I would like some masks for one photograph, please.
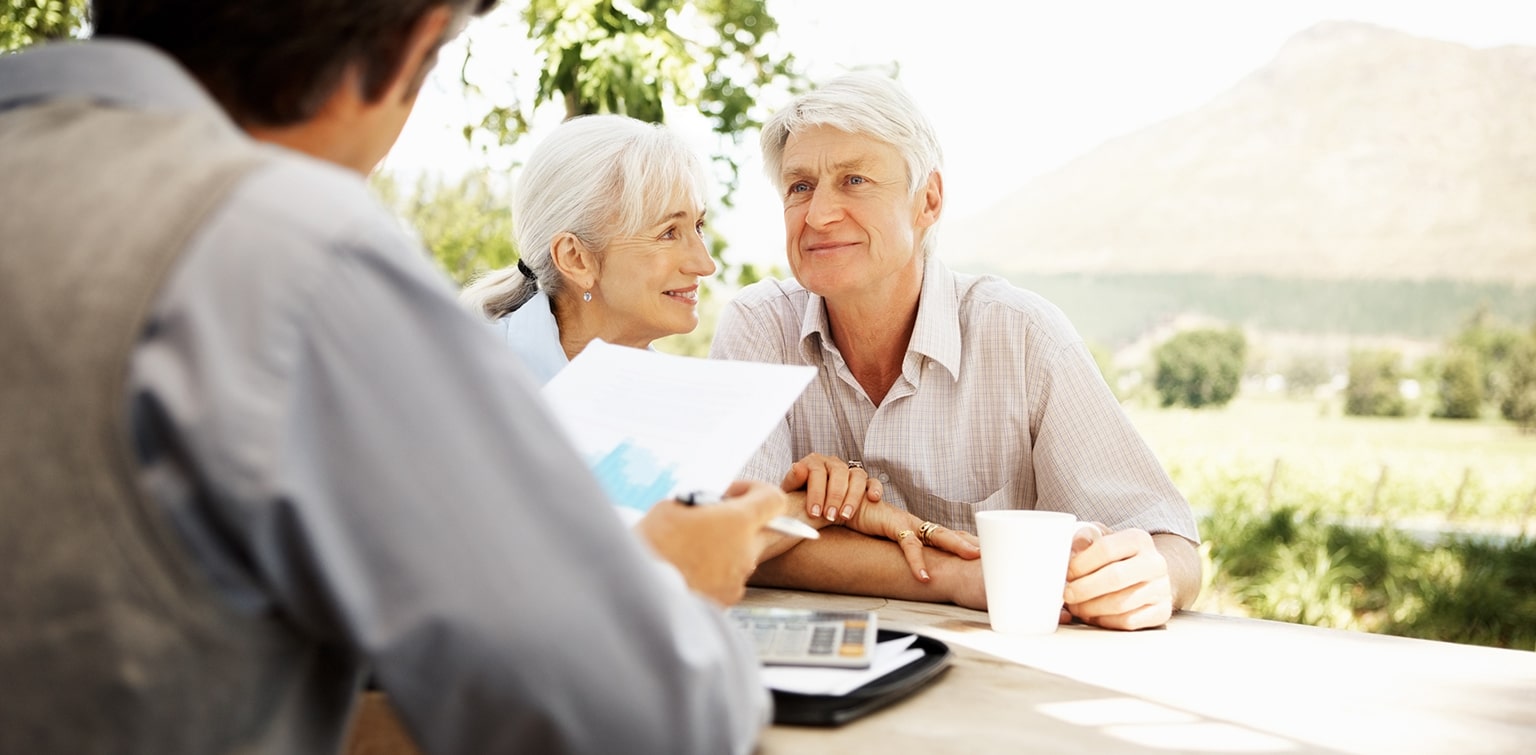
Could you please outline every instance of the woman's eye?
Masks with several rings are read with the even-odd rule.
[[[696,223],[695,230],[697,234],[703,236],[705,224],[702,220]]]
[[[797,182],[789,186],[789,193],[792,194],[804,193],[810,189],[809,183],[803,182]]]
[[[861,176],[851,176],[848,180],[849,184],[854,184],[856,185],[866,183],[867,179]]]
[[[662,239],[670,240],[676,238],[676,228],[669,228],[659,237]]]

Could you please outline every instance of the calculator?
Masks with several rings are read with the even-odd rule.
[[[792,665],[852,668],[867,668],[873,660],[877,630],[877,615],[871,611],[836,611],[763,607],[737,607],[729,610],[728,616],[754,641],[759,660],[766,665]]]

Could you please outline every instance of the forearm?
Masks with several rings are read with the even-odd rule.
[[[940,550],[927,549],[924,554],[932,580],[926,584],[915,578],[899,547],[888,540],[870,537],[839,527],[823,527],[819,540],[803,542],[777,557],[760,564],[751,581],[753,585],[846,594],[867,595],[928,602],[954,602],[975,607],[979,585],[979,561],[968,562]]]
[[[779,533],[765,528],[759,535],[759,552],[758,561],[760,570],[763,564],[775,559],[795,548],[805,541],[800,538]],[[823,537],[827,534],[826,528],[832,524],[822,517],[810,517],[805,512],[805,490],[786,493],[786,507],[783,514],[822,532]]]
[[[1168,574],[1173,596],[1173,609],[1182,610],[1192,606],[1200,591],[1202,580],[1202,566],[1197,548],[1187,540],[1179,535],[1161,533],[1152,535],[1154,544],[1167,563]]]

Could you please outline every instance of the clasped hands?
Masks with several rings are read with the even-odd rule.
[[[1098,523],[1074,539],[1063,594],[1062,623],[1070,622],[1074,616],[1086,623],[1106,628],[1128,630],[1161,626],[1170,618],[1173,608],[1173,591],[1167,562],[1148,532],[1138,529],[1112,531]],[[924,559],[924,544],[910,534],[920,529],[923,520],[881,502],[883,489],[880,481],[832,456],[812,454],[794,463],[780,486],[787,492],[805,490],[805,513],[811,520],[835,523],[840,517],[845,527],[863,534],[890,539],[899,545],[914,576],[924,583],[931,581]],[[930,544],[963,560],[960,583],[950,591],[958,605],[984,610],[986,605],[979,559],[979,539],[972,533],[939,528],[929,538]]]
[[[888,538],[899,546],[915,579],[926,583],[931,580],[924,557],[924,541],[918,534],[925,524],[918,517],[882,502],[883,487],[879,479],[871,478],[863,468],[852,467],[837,457],[811,453],[791,466],[780,484],[785,492],[805,491],[804,512],[813,524],[823,526],[840,522],[846,528],[865,535]],[[965,560],[974,560],[980,557],[979,541],[974,534],[934,525],[928,531],[927,544]]]

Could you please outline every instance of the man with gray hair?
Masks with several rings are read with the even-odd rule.
[[[783,198],[788,263],[796,280],[759,282],[742,291],[720,317],[712,357],[810,365],[821,372],[743,474],[768,481],[793,460],[812,452],[839,456],[884,484],[884,500],[923,518],[923,540],[944,528],[974,531],[976,511],[1014,508],[1064,511],[1100,525],[1102,537],[1074,545],[1063,595],[1066,611],[1088,623],[1122,630],[1158,626],[1195,599],[1201,581],[1192,511],[1110,393],[1083,342],[1060,310],[1038,296],[997,278],[951,273],[934,254],[943,201],[941,150],[930,122],[896,83],[882,77],[854,73],[796,98],[769,120],[761,135],[766,169]],[[913,580],[890,542],[826,528],[820,541],[803,544],[758,568],[755,584],[986,606],[979,562],[929,550],[929,579]]]

